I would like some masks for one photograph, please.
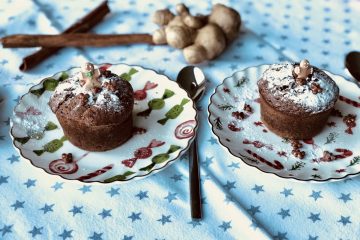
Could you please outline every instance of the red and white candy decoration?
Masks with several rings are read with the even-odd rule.
[[[93,172],[89,173],[78,178],[76,179],[82,181],[88,180],[92,178],[96,177],[103,174],[107,172],[113,168],[114,164],[110,164],[106,166]]]
[[[152,149],[150,148],[153,148],[161,146],[165,144],[165,142],[159,141],[155,139],[153,139],[147,147],[142,147],[138,149],[134,152],[134,158],[123,160],[121,163],[130,168],[134,166],[134,165],[138,159],[144,159],[149,158],[152,154]]]
[[[189,138],[193,136],[194,136],[195,132],[196,121],[194,120],[188,120],[178,125],[175,130],[175,137],[178,139],[184,139]]]
[[[62,158],[60,159],[54,160],[50,162],[49,166],[49,170],[54,173],[61,174],[72,174],[78,171],[79,167],[78,168],[77,162],[79,161],[88,155],[88,153],[86,153],[82,156],[76,161],[73,160],[72,157],[71,153],[67,154],[62,154]]]
[[[134,93],[134,99],[139,101],[143,100],[147,97],[147,93],[146,91],[156,88],[158,85],[158,84],[150,82],[151,81],[147,81],[143,89],[139,90],[136,90]]]

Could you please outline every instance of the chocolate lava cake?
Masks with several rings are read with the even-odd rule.
[[[49,103],[51,109],[56,115],[63,129],[65,135],[71,143],[80,148],[90,151],[106,151],[118,147],[129,139],[132,135],[133,124],[132,113],[134,103],[132,86],[126,81],[107,70],[94,69],[93,64],[87,63],[81,72],[72,76],[58,85]]]
[[[303,60],[299,63],[287,63],[270,65],[268,69],[263,73],[262,77],[258,82],[258,87],[260,95],[261,118],[263,122],[271,131],[280,136],[285,138],[302,140],[311,138],[320,132],[325,125],[339,95],[339,89],[335,82],[324,72],[316,67],[312,67],[307,60]]]

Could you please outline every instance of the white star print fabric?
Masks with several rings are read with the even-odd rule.
[[[13,147],[9,133],[12,111],[20,96],[27,92],[30,87],[44,77],[87,61],[98,63],[126,63],[151,68],[174,79],[181,68],[186,66],[182,53],[167,46],[134,45],[102,48],[67,48],[45,61],[32,71],[25,73],[18,70],[22,58],[36,49],[0,49],[0,239],[91,239],[95,240],[116,239],[132,240],[141,239],[282,239],[296,239],[316,240],[326,239],[357,239],[360,234],[360,215],[358,209],[360,201],[360,177],[355,177],[336,182],[313,183],[288,180],[264,173],[245,164],[222,147],[208,124],[207,108],[210,96],[223,79],[244,68],[287,60],[294,62],[306,57],[315,65],[341,75],[346,75],[343,62],[345,54],[352,50],[360,50],[360,31],[357,20],[360,13],[360,4],[359,0],[339,1],[266,1],[220,1],[240,11],[243,22],[241,34],[218,59],[200,65],[208,79],[206,92],[199,104],[200,124],[198,135],[200,157],[203,216],[202,221],[195,221],[190,218],[188,171],[188,158],[187,153],[169,167],[149,177],[120,184],[86,184],[49,175],[22,159]],[[0,37],[10,34],[59,33],[101,2],[91,1],[2,0],[0,4]],[[169,7],[173,10],[178,1],[116,0],[108,1],[112,12],[93,31],[97,33],[150,33],[158,27],[151,22],[151,15],[157,9]],[[208,13],[215,1],[185,1],[193,13]]]

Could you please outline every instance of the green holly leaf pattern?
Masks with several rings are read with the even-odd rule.
[[[298,170],[302,168],[303,166],[304,168],[305,163],[304,162],[296,161],[292,166],[290,170],[294,171],[292,170]]]
[[[60,149],[63,145],[63,142],[67,140],[68,139],[64,136],[60,139],[55,139],[51,141],[43,146],[43,149],[39,150],[35,150],[33,151],[36,155],[40,156],[44,153],[46,152],[53,153]]]
[[[104,180],[105,183],[110,183],[116,181],[122,181],[126,179],[127,177],[128,176],[129,176],[135,173],[136,172],[128,171],[123,174],[114,176],[110,178]]]
[[[161,109],[165,106],[165,102],[164,100],[171,97],[176,94],[174,92],[168,89],[165,89],[164,93],[162,97],[163,98],[155,98],[148,102],[148,109],[145,110],[138,113],[137,112],[137,116],[139,116],[148,117],[152,111],[153,110],[157,110]]]
[[[153,99],[150,101],[148,103],[149,108],[153,110],[158,110],[163,108],[165,104],[165,101],[163,99],[155,98],[157,99]]]
[[[45,131],[50,131],[58,128],[58,126],[54,123],[50,121],[49,121],[45,127]]]
[[[43,94],[45,90],[50,91],[54,91],[60,82],[68,78],[69,77],[68,73],[64,72],[63,71],[61,75],[57,80],[53,78],[48,78],[44,80],[43,85],[42,87],[38,89],[32,90],[30,92],[38,97],[39,97]]]
[[[61,76],[58,78],[59,83],[60,82],[66,80],[68,77],[69,79],[69,76],[67,72],[62,72]]]
[[[141,171],[148,171],[149,172],[156,164],[155,163],[151,163],[151,164],[145,167],[138,169]]]
[[[121,74],[120,77],[125,80],[128,81],[130,81],[132,77],[132,75],[133,75],[139,71],[133,68],[132,67],[129,71],[129,72]]]
[[[38,97],[39,97],[44,93],[45,89],[43,87],[38,89],[32,90],[29,92],[37,96]]]
[[[40,156],[46,151],[42,150],[35,150],[33,152],[38,156]]]
[[[183,106],[191,100],[184,98],[183,99],[181,103],[174,106],[165,114],[165,118],[158,120],[157,122],[161,124],[161,125],[165,125],[168,120],[170,119],[174,119],[178,117],[182,112],[184,109],[184,107]]]
[[[175,93],[172,91],[168,89],[165,89],[165,91],[162,97],[162,99],[166,99],[172,97]]]
[[[349,165],[347,166],[349,167],[360,163],[360,156],[357,156],[355,157],[351,160]]]
[[[21,138],[14,138],[15,140],[16,141],[21,143],[22,145],[27,143],[30,139],[30,137],[23,137]]]
[[[157,155],[152,158],[152,163],[149,165],[140,169],[142,171],[149,171],[157,164],[158,164],[162,163],[166,161],[170,158],[170,154],[175,152],[182,148],[181,147],[176,145],[171,145],[169,149],[166,153],[162,153]]]
[[[152,160],[153,163],[158,164],[162,163],[168,160],[170,156],[169,154],[165,153],[161,154],[159,154],[153,157]]]

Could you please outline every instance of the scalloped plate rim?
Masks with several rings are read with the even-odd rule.
[[[211,122],[211,114],[210,107],[213,102],[213,98],[218,91],[218,90],[225,82],[228,79],[234,78],[236,74],[240,73],[252,68],[259,68],[269,66],[272,64],[261,64],[259,65],[247,67],[241,70],[236,71],[229,76],[223,79],[220,84],[217,85],[213,91],[209,99],[209,103],[207,108],[208,114],[207,122],[210,126],[212,134],[216,136],[221,146],[227,150],[232,156],[238,158],[247,165],[255,168],[259,170],[263,173],[275,175],[276,176],[287,180],[291,180],[297,182],[310,182],[314,183],[333,182],[343,180],[346,178],[351,178],[355,177],[360,174],[360,171],[355,173],[350,173],[338,178],[334,177],[323,179],[310,178],[308,179],[301,179],[294,176],[282,176],[274,172],[268,172],[262,169],[256,165],[252,165],[247,162],[242,158],[233,154],[227,146],[225,145],[223,140],[216,134],[215,135],[214,126]],[[346,80],[346,78],[342,76],[337,74],[333,74],[332,72],[326,70],[322,70],[329,73],[335,76],[340,77],[344,80],[343,84],[355,85],[357,89],[358,88],[357,84],[351,81]]]
[[[172,82],[176,84],[179,88],[183,90],[192,103],[192,107],[195,111],[195,120],[196,124],[194,128],[194,135],[189,139],[186,147],[179,151],[179,153],[172,159],[167,161],[162,167],[158,168],[154,168],[146,174],[142,175],[137,175],[124,180],[117,180],[112,182],[90,181],[83,181],[76,179],[69,179],[59,174],[54,173],[38,166],[34,165],[33,160],[28,158],[23,155],[21,150],[15,144],[15,139],[13,133],[13,121],[10,117],[10,127],[9,134],[12,140],[12,144],[15,149],[22,158],[28,160],[32,166],[36,168],[41,170],[47,174],[59,177],[66,181],[72,182],[73,183],[99,185],[111,185],[116,184],[125,183],[131,180],[139,180],[147,177],[167,168],[182,156],[189,148],[197,135],[199,124],[199,115],[195,103],[190,96],[188,92],[183,89],[177,82],[172,80],[165,74],[161,74],[156,70],[138,65],[134,65],[123,63],[115,63],[110,66],[121,65],[125,65],[129,67],[138,67],[148,71],[152,71],[158,75],[166,76],[167,80]],[[15,109],[20,103],[25,95],[29,94],[32,88],[42,85],[45,80],[53,77],[63,72],[68,72],[74,69],[80,67],[71,67],[69,69],[57,72],[50,76],[42,78],[39,83],[32,85],[27,92],[20,97],[19,102],[14,106],[13,113]],[[111,63],[100,63],[95,65],[99,66]]]

